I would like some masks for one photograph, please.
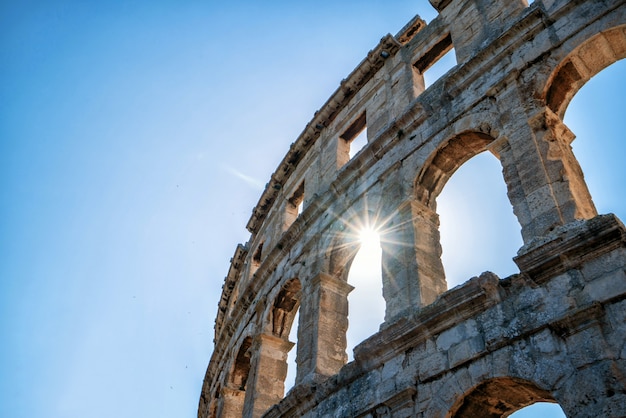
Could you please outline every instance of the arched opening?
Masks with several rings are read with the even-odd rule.
[[[454,172],[472,157],[486,150],[488,145],[493,141],[492,137],[481,132],[473,132],[469,131],[458,135],[452,138],[439,149],[430,162],[426,164],[418,176],[416,184],[416,198],[425,205],[433,209],[437,207],[436,199]]]
[[[295,314],[299,306],[300,300],[301,284],[297,277],[286,282],[279,292],[274,302],[272,310],[272,333],[277,337],[285,339],[289,337]]]
[[[382,263],[382,252],[379,232],[380,222],[377,214],[365,208],[362,213],[356,209],[345,216],[338,227],[339,231],[334,236],[327,255],[327,263],[326,272],[339,282],[346,283],[347,289],[345,299],[335,301],[335,314],[345,316],[345,339],[343,343],[347,361],[353,361],[353,348],[364,340],[378,331],[380,326],[384,321],[386,305],[383,296]]]
[[[626,144],[623,140],[626,127],[624,109],[626,109],[626,83],[623,78],[626,73],[626,60],[621,60],[609,66],[590,79],[573,97],[566,110],[564,122],[577,137],[572,143],[573,151],[583,171],[586,183],[598,213],[615,213],[622,221],[626,220],[626,199],[623,198],[626,181],[626,167],[623,163],[623,157],[626,153]]]
[[[299,279],[295,278],[287,281],[283,286],[276,297],[272,309],[271,317],[272,334],[276,337],[280,338],[284,340],[297,343],[297,335],[299,315],[298,315],[301,298],[302,285]],[[297,349],[290,345],[282,345],[288,352],[282,353],[285,358],[286,375],[282,382],[283,388],[275,388],[276,391],[285,393],[294,386],[296,373],[296,355]],[[281,379],[276,379],[280,382]]]
[[[284,388],[285,394],[289,392],[295,385],[296,378],[297,372],[297,347],[299,323],[299,308],[295,314],[293,321],[293,325],[291,328],[289,335],[289,341],[296,342],[296,345],[289,351],[287,359],[287,375],[285,379]]]
[[[349,324],[347,332],[347,347],[348,361],[353,361],[353,350],[355,346],[379,330],[380,324],[384,322],[385,308],[385,302],[382,295],[382,251],[380,243],[380,237],[377,231],[370,227],[365,227],[359,231],[360,247],[352,262],[348,275],[348,283],[355,288],[348,296],[349,315],[348,316]]]
[[[545,99],[549,108],[562,119],[570,102],[584,84],[601,71],[617,61],[626,57],[626,32],[624,26],[619,26],[594,36],[575,49],[565,57],[554,72],[546,88]]]
[[[230,383],[235,390],[245,391],[249,375],[251,364],[251,357],[250,348],[252,344],[252,337],[247,337],[243,340],[234,362],[230,378]]]
[[[515,412],[508,417],[513,418],[566,418],[566,416],[559,404],[555,403],[543,402],[537,402]]]
[[[620,123],[623,119],[624,92],[625,88],[623,80],[624,63],[620,60],[626,57],[626,26],[622,25],[602,32],[588,39],[565,56],[553,73],[545,89],[545,99],[548,107],[561,118],[577,138],[572,143],[572,147],[585,178],[585,185],[589,191],[598,213],[613,212],[623,219],[625,215],[624,203],[619,190],[623,190],[624,172],[623,165],[618,158],[623,155],[624,149],[623,141],[617,140],[621,134]]]
[[[481,132],[465,132],[453,138],[439,150],[418,176],[416,187],[416,198],[427,206],[437,211],[439,218],[440,241],[442,249],[442,260],[449,289],[485,271],[491,271],[503,278],[519,270],[512,260],[523,243],[519,224],[508,199],[506,185],[503,178],[501,166],[498,159],[486,151],[493,140],[491,136]]]
[[[221,389],[221,397],[216,392],[215,396],[218,401],[216,415],[221,417],[226,416],[242,416],[243,414],[246,391],[249,381],[251,365],[251,355],[252,337],[246,337],[242,342],[236,356],[227,380],[228,384]]]
[[[437,210],[440,221],[440,240],[442,248],[442,260],[449,289],[485,271],[491,271],[501,277],[506,277],[519,271],[512,259],[523,244],[519,225],[507,196],[507,188],[503,178],[499,160],[489,152],[482,152],[466,162],[454,173],[437,199]]]
[[[555,418],[565,416],[561,408],[550,407],[546,408],[541,405],[548,403],[556,404],[556,401],[549,392],[528,381],[515,378],[495,378],[480,384],[464,395],[455,403],[448,416],[452,418],[472,418],[476,417],[491,418],[499,418],[509,416],[515,412],[519,411],[515,418],[534,416],[532,417]],[[527,415],[540,410],[547,411],[550,415]],[[535,408],[529,406],[539,403]]]

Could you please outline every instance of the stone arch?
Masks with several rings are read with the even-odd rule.
[[[626,219],[626,203],[622,198],[626,181],[626,169],[623,165],[622,134],[626,122],[621,118],[616,118],[611,109],[620,110],[624,108],[626,87],[626,79],[622,78],[626,71],[626,58],[612,64],[598,73],[576,92],[566,111],[564,123],[576,137],[571,144],[572,152],[576,159],[584,176],[584,182],[588,189],[595,208],[598,213],[613,213],[621,219]],[[606,82],[612,79],[611,83]]]
[[[374,209],[366,201],[367,197],[364,196],[361,201],[353,204],[351,208],[345,211],[343,215],[340,215],[330,229],[330,233],[326,242],[322,250],[325,256],[324,259],[323,271],[337,279],[347,282],[348,274],[353,261],[361,247],[359,236],[361,229],[367,227],[373,227],[377,229],[384,229],[384,221],[381,217],[380,208]]]
[[[348,294],[355,288],[348,283],[348,277],[351,266],[361,246],[359,240],[359,227],[368,225],[368,219],[373,219],[377,212],[365,203],[366,197],[364,196],[342,215],[337,215],[334,222],[326,231],[319,248],[319,254],[323,254],[323,259],[313,276],[303,281],[302,304],[298,336],[297,361],[298,365],[296,385],[306,381],[324,379],[338,372],[348,361],[347,349],[348,311]]]
[[[519,267],[512,261],[523,244],[519,219],[515,215],[508,193],[506,179],[503,175],[503,162],[489,152],[482,152],[467,161],[455,171],[437,197],[437,215],[439,219],[439,232],[442,251],[441,260],[445,272],[448,290],[464,283],[469,279],[487,270],[503,278],[519,272]]]
[[[550,392],[527,380],[510,377],[501,377],[488,380],[477,385],[458,399],[446,418],[471,418],[479,416],[486,418],[498,418],[509,415],[517,410],[538,402],[557,402]]]
[[[287,357],[294,345],[288,340],[291,327],[300,303],[302,287],[299,278],[293,278],[283,282],[276,292],[272,292],[274,296],[269,295],[267,302],[259,304],[259,316],[263,323],[258,325],[258,331],[251,342],[250,353],[250,366],[249,377],[246,387],[245,399],[243,407],[243,416],[259,416],[272,406],[283,398],[284,394],[287,371]]]
[[[626,58],[626,25],[622,25],[603,31],[591,37],[576,47],[561,60],[549,78],[544,89],[543,97],[548,107],[562,119],[571,100],[584,84],[605,68],[619,60]]]
[[[360,248],[356,231],[353,231],[350,226],[344,225],[342,229],[334,234],[325,252],[325,271],[332,276],[342,281],[346,282],[351,265]]]
[[[297,371],[297,349],[292,347],[298,343],[300,336],[295,333],[299,330],[298,315],[302,301],[303,294],[301,281],[297,277],[288,280],[283,283],[279,290],[273,298],[274,300],[267,315],[268,321],[265,331],[285,342],[282,344],[277,344],[277,352],[281,367],[286,366],[283,377],[282,373],[276,380],[280,382],[276,392],[286,392],[294,383],[293,379],[295,378]]]
[[[428,253],[424,250],[418,256],[423,266],[425,263],[428,270],[438,272],[432,275],[432,279],[443,291],[463,281],[459,281],[459,275],[453,276],[451,282],[446,281],[447,273],[444,268],[442,257],[443,251],[440,224],[440,213],[437,207],[437,199],[457,170],[479,154],[488,151],[497,159],[501,171],[499,179],[506,188],[504,199],[511,205],[513,214],[518,215],[515,210],[511,195],[512,184],[508,180],[505,173],[511,163],[500,156],[500,149],[507,146],[507,140],[500,132],[500,128],[482,120],[499,121],[489,110],[472,114],[458,121],[445,131],[448,137],[441,136],[440,144],[427,158],[414,180],[414,199],[421,208],[421,213],[430,213],[421,217],[417,228],[420,232],[416,234],[417,247],[426,248],[436,248]],[[520,219],[517,215],[513,222],[520,225]],[[427,291],[429,286],[423,286],[422,292]],[[425,302],[432,301],[434,296],[430,296]],[[511,253],[512,258],[515,254],[515,248]]]
[[[217,393],[214,397],[217,404],[211,405],[211,409],[214,411],[216,416],[230,416],[237,417],[243,415],[246,393],[251,370],[251,351],[253,340],[251,336],[246,336],[242,341],[226,378],[226,385],[220,389],[219,383],[216,390],[222,393],[220,397]]]
[[[364,229],[372,229],[380,233],[381,247],[385,228],[384,221],[380,212],[380,206],[375,209],[369,205],[368,199],[372,199],[366,194],[337,221],[340,222],[333,233],[329,238],[325,251],[326,264],[323,271],[335,279],[347,285],[349,289],[346,299],[346,320],[350,316],[355,314],[355,310],[350,308],[351,304],[348,303],[348,296],[355,288],[360,289],[366,283],[349,282],[350,274],[353,270],[354,262],[363,247],[361,240],[361,234]],[[376,279],[383,290],[376,302],[382,302],[386,285],[381,268],[376,275]],[[359,291],[351,296],[358,297]],[[384,256],[380,254],[381,265]],[[370,190],[373,196],[377,192]],[[346,338],[350,332],[346,330]],[[356,303],[353,298],[351,303]]]
[[[416,199],[426,206],[434,210],[436,209],[436,198],[440,193],[447,182],[457,169],[474,156],[488,149],[488,146],[495,140],[492,136],[483,132],[470,130],[461,133],[454,136],[440,147],[437,150],[423,167],[416,179],[415,188],[415,195]]]
[[[590,219],[598,214],[577,158],[573,152],[571,144],[575,136],[563,122],[564,116],[573,98],[587,82],[609,66],[626,57],[626,24],[616,25],[616,22],[624,22],[626,16],[619,12],[611,19],[598,22],[556,51],[554,59],[556,63],[548,77],[540,97],[544,100],[546,105],[544,125],[551,131],[551,135],[558,140],[562,155],[560,159],[564,167],[561,170],[573,197],[574,205],[563,202],[561,209],[567,214],[571,207],[576,209],[571,214],[574,219]]]
[[[302,286],[299,278],[293,278],[288,280],[282,285],[271,306],[269,326],[271,326],[271,333],[275,336],[280,338],[287,339],[293,325],[293,321],[300,305]]]
[[[252,338],[248,335],[242,342],[233,363],[229,377],[229,383],[235,388],[241,391],[245,391],[251,367],[251,353],[250,349],[252,345]]]

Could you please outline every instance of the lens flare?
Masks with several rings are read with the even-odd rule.
[[[378,232],[374,228],[370,227],[365,227],[359,231],[359,240],[363,249],[363,247],[372,248],[376,248],[380,246],[380,236]]]

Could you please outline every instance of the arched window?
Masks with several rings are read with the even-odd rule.
[[[299,279],[295,278],[287,281],[280,290],[273,303],[271,323],[272,331],[273,335],[287,341],[297,341],[297,334],[299,315],[298,315],[301,297],[301,293],[302,287]],[[293,347],[286,353],[286,377],[282,375],[284,379],[283,384],[283,388],[277,388],[285,393],[294,385],[296,373],[296,355],[297,349]],[[291,345],[283,345],[286,351]]]
[[[626,153],[626,143],[623,139],[626,128],[625,112],[626,106],[626,83],[623,78],[626,73],[626,60],[621,60],[609,66],[593,77],[576,93],[566,110],[564,122],[577,137],[572,143],[572,148],[584,174],[586,183],[599,214],[615,213],[622,221],[626,220],[626,201],[623,197],[626,183],[626,167],[623,162],[623,157]]]
[[[230,378],[230,382],[233,387],[241,391],[245,391],[249,375],[251,365],[250,360],[251,355],[250,350],[252,342],[251,337],[246,337],[243,341],[234,362]]]
[[[464,163],[452,176],[437,199],[437,210],[440,221],[440,237],[442,249],[442,260],[449,289],[485,271],[491,271],[501,277],[506,277],[519,271],[512,259],[523,244],[518,223],[507,196],[507,189],[502,174],[502,168],[497,158],[488,152],[482,152]]]
[[[481,132],[467,131],[449,140],[434,156],[418,176],[416,187],[416,196],[418,200],[438,213],[442,260],[446,274],[448,289],[486,271],[491,271],[502,277],[518,271],[512,259],[522,245],[520,228],[509,201],[500,163],[498,159],[486,151],[495,138]]]
[[[515,415],[516,418],[540,417],[545,418],[560,418],[565,416],[562,410],[550,393],[540,388],[531,382],[521,379],[504,377],[491,379],[478,385],[458,399],[452,409],[450,418],[472,418],[476,417],[493,418],[500,418],[504,416],[515,416],[511,414],[517,411],[519,415]],[[543,410],[548,415],[529,415]],[[557,407],[544,407],[544,403],[552,403]],[[537,403],[540,405],[533,407],[529,407]]]
[[[561,407],[556,403],[541,402],[537,402],[515,412],[508,417],[513,418],[567,418]]]
[[[347,352],[349,361],[353,360],[353,350],[355,346],[378,331],[380,324],[384,323],[385,307],[385,302],[382,295],[382,268],[381,264],[382,252],[379,235],[373,228],[365,226],[359,233],[360,247],[350,267],[347,282],[355,288],[348,296],[349,312],[348,318],[349,322],[347,333]]]
[[[343,218],[327,254],[328,264],[326,268],[329,275],[338,282],[345,283],[346,287],[341,293],[341,300],[335,299],[333,309],[335,315],[348,315],[334,325],[338,327],[345,326],[345,340],[339,342],[335,349],[342,345],[345,352],[347,361],[352,361],[354,347],[379,330],[379,326],[384,322],[386,305],[383,296],[382,263],[382,252],[380,240],[377,229],[381,226],[376,224],[378,220],[376,215],[365,210],[365,214],[354,211]]]

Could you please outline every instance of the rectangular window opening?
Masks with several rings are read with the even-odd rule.
[[[435,82],[451,69],[457,65],[456,57],[450,34],[448,34],[439,41],[423,56],[413,65],[424,77],[425,88],[427,88]]]
[[[351,159],[362,149],[368,144],[367,137],[366,115],[365,112],[360,115],[340,137],[345,145],[347,146],[347,151],[349,159]]]
[[[302,182],[288,200],[286,205],[285,216],[285,221],[283,226],[283,230],[288,229],[291,225],[302,212],[304,208],[304,182]]]
[[[263,243],[260,243],[253,257],[253,260],[259,264],[262,258],[262,255]]]
[[[361,150],[368,144],[367,137],[367,128],[364,128],[350,143],[350,148],[349,155],[351,159]]]
[[[251,278],[258,269],[261,264],[263,253],[263,248],[264,242],[261,242],[253,254],[253,256],[250,265],[250,270],[249,275]]]
[[[263,242],[259,244],[259,245],[253,256],[253,263],[257,265],[257,266],[260,265],[262,258]]]

